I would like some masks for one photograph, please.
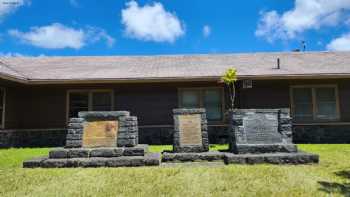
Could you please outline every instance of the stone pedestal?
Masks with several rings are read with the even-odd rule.
[[[205,152],[209,150],[209,146],[207,128],[207,122],[206,118],[205,109],[173,109],[174,118],[173,151],[176,152]]]
[[[315,154],[306,153],[298,151],[296,145],[292,143],[292,124],[289,109],[238,109],[230,112],[230,153],[225,153],[224,160],[226,164],[236,163],[243,164],[269,163],[276,164],[296,164],[319,163],[319,156]]]
[[[138,130],[137,117],[130,116],[129,112],[125,111],[110,111],[108,112],[79,112],[79,118],[71,118],[68,125],[68,131],[66,141],[66,148],[78,148],[83,147],[87,148],[100,147],[125,147],[123,146],[130,147],[138,145]]]
[[[199,108],[194,109],[173,109],[174,121],[173,152],[163,152],[162,157],[163,162],[177,163],[186,162],[209,161],[215,161],[223,159],[223,153],[217,152],[209,152],[209,147],[206,116],[205,109]]]
[[[66,167],[130,167],[141,166],[160,165],[161,159],[161,155],[157,153],[148,153],[148,145],[138,145],[138,129],[137,118],[129,115],[129,112],[123,111],[112,111],[110,112],[79,112],[79,118],[71,118],[69,122],[66,144],[65,148],[51,150],[48,157],[39,158],[26,161],[23,163],[23,167],[31,168],[38,167],[49,168]]]
[[[230,130],[230,151],[237,154],[254,153],[288,152],[297,152],[297,147],[292,142],[292,131],[291,118],[289,114],[289,109],[238,109],[231,112],[230,119],[231,117]]]

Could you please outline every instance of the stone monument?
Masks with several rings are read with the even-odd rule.
[[[280,152],[297,152],[297,146],[292,143],[292,132],[291,119],[289,115],[289,109],[238,109],[233,111],[230,132],[231,130],[230,150],[235,153],[241,154],[248,153],[257,153]]]
[[[193,109],[174,109],[173,112],[174,122],[173,145],[173,152],[163,152],[163,156],[162,161],[167,162],[179,162],[204,161],[202,160],[208,161],[221,160],[224,154],[216,151],[209,152],[208,129],[205,109],[199,108],[195,108]]]
[[[174,152],[205,152],[209,150],[208,136],[207,129],[207,123],[205,109],[173,109],[174,119],[174,130],[173,137],[174,141],[173,148]]]
[[[229,151],[235,154],[225,154],[225,162],[240,163],[292,163],[296,164],[301,163],[318,163],[319,158],[318,155],[301,152],[297,150],[297,146],[292,143],[292,120],[290,116],[290,109],[237,109],[231,112],[229,129],[230,135]]]
[[[36,167],[44,167],[48,168],[55,167],[110,167],[133,166],[139,166],[160,165],[160,154],[148,153],[148,145],[138,145],[138,130],[137,117],[132,116],[126,111],[111,111],[109,112],[79,112],[79,118],[71,118],[68,125],[68,131],[66,139],[66,147],[55,149],[49,152],[49,157],[42,158],[25,161],[23,166],[31,168]]]

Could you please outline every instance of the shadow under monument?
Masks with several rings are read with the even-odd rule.
[[[321,187],[322,188],[318,189],[329,194],[339,194],[343,195],[347,197],[350,197],[350,170],[342,170],[344,171],[335,172],[336,175],[345,179],[346,179],[345,181],[340,183],[338,182],[332,182],[320,181],[317,183],[319,183]]]

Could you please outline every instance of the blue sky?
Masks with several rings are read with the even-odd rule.
[[[224,53],[275,51],[290,51],[299,47],[302,40],[306,41],[308,51],[343,50],[350,50],[350,0],[252,0],[248,1],[216,0],[157,0],[153,1],[145,0],[134,1],[114,0],[24,0],[0,0],[0,55],[26,55],[30,56],[47,55],[138,55]]]

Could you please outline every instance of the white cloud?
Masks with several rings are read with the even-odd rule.
[[[17,38],[26,43],[42,48],[54,49],[69,48],[79,49],[85,45],[84,36],[84,31],[81,29],[75,29],[62,25],[58,23],[53,24],[48,26],[36,27],[32,27],[29,32],[21,32],[17,30],[9,30],[10,35]]]
[[[84,29],[73,29],[75,28],[65,26],[59,23],[54,23],[47,26],[37,27],[33,27],[27,32],[22,32],[16,29],[10,30],[8,32],[10,36],[17,38],[21,41],[27,44],[42,48],[53,49],[59,49],[68,48],[79,49],[85,46],[90,43],[94,43],[99,41],[104,40],[108,46],[112,46],[114,43],[114,39],[106,33],[104,29],[93,27],[88,27]]]
[[[88,26],[85,31],[85,36],[84,34],[85,40],[86,41],[91,43],[95,43],[101,41],[105,41],[105,42],[108,47],[112,47],[115,43],[115,39],[107,33],[104,29],[96,27]]]
[[[0,21],[1,21],[8,15],[14,12],[20,7],[27,5],[30,5],[30,1],[28,0],[0,0]]]
[[[279,14],[274,10],[266,12],[262,12],[261,15],[256,32],[255,31],[256,36],[263,37],[269,41],[273,41],[277,39],[292,39],[296,37],[307,30],[314,29],[318,29],[325,26],[334,26],[338,25],[347,15],[350,8],[350,0],[295,0],[295,4],[294,8],[281,14]]]
[[[161,3],[155,3],[152,5],[146,5],[142,7],[138,5],[137,1],[131,1],[126,4],[126,8],[122,10],[122,18],[121,22],[125,27],[125,32],[128,37],[135,38],[141,40],[147,41],[164,42],[173,42],[185,33],[183,25],[179,20],[176,15],[165,10]]]
[[[350,33],[347,33],[333,40],[327,45],[327,49],[331,51],[350,51]]]
[[[203,32],[203,37],[209,37],[211,33],[211,27],[209,25],[205,25],[204,27],[203,25],[202,34]]]

